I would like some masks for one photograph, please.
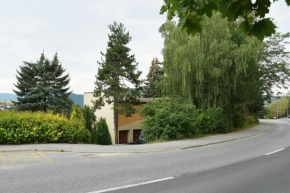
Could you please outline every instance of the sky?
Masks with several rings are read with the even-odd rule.
[[[106,51],[109,30],[107,27],[115,21],[123,23],[125,27],[132,37],[132,39],[128,46],[131,48],[131,54],[134,54],[139,68],[143,73],[140,78],[145,79],[149,69],[152,60],[155,56],[162,62],[162,54],[163,40],[158,30],[161,25],[165,22],[167,16],[158,14],[164,0],[63,0],[0,0],[0,8],[1,6],[0,18],[0,93],[13,93],[14,84],[16,83],[16,72],[23,63],[23,61],[31,62],[35,62],[40,58],[40,54],[44,51],[45,56],[49,59],[57,52],[62,65],[70,76],[71,80],[69,85],[72,91],[77,94],[82,94],[85,92],[92,92],[94,89],[95,76],[99,67],[97,61],[101,60],[101,53]],[[290,19],[290,7],[287,7],[284,1],[280,0],[272,5],[269,16],[273,18],[282,33],[290,32],[289,17]]]

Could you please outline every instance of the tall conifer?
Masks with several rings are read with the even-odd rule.
[[[145,84],[145,88],[144,97],[149,98],[155,97],[159,97],[161,96],[160,92],[158,92],[157,88],[161,78],[164,74],[163,68],[159,65],[161,64],[157,58],[153,58],[149,71],[147,75],[147,78]]]
[[[105,101],[110,104],[113,104],[114,116],[115,143],[118,144],[118,114],[120,113],[126,116],[130,116],[135,110],[130,102],[135,101],[140,94],[140,88],[139,86],[141,82],[139,79],[141,72],[136,70],[138,64],[135,59],[135,56],[130,54],[130,48],[126,45],[131,41],[131,37],[124,27],[122,23],[118,24],[115,22],[109,26],[111,33],[108,35],[109,39],[106,52],[105,54],[101,52],[101,55],[105,58],[102,58],[101,62],[98,62],[100,66],[97,73],[96,77],[94,95],[97,98],[94,102],[94,107],[100,109],[105,103]],[[128,86],[128,83],[132,84],[134,88],[133,89]]]

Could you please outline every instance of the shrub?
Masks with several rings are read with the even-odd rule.
[[[83,115],[86,125],[86,128],[90,131],[94,130],[92,129],[94,124],[96,120],[96,119],[93,109],[92,110],[89,106],[85,105],[84,104]]]
[[[233,130],[233,128],[229,118],[223,113],[222,109],[218,108],[210,108],[205,111],[200,111],[200,112],[195,122],[196,129],[197,127],[199,132],[199,133],[203,134],[218,133],[227,133]]]
[[[235,111],[234,115],[233,116],[233,126],[236,128],[242,128],[244,126],[245,122],[245,120],[244,120],[242,112],[238,111]]]
[[[80,106],[78,105],[74,105],[72,108],[71,116],[70,119],[77,119],[81,121],[85,122],[82,110]]]
[[[273,119],[273,116],[270,114],[269,114],[265,116],[265,119]]]
[[[252,116],[248,116],[247,119],[248,124],[258,123],[258,119]]]
[[[90,137],[89,132],[85,128],[84,123],[78,120],[70,120],[62,116],[39,112],[34,113],[28,112],[10,112],[4,111],[0,113],[0,144],[14,144],[37,143],[52,143],[56,142],[73,143],[79,143],[88,142]]]
[[[106,124],[106,119],[101,117],[99,121],[96,124],[96,141],[98,144],[105,145],[110,145],[112,144],[111,137],[109,132],[107,122]]]
[[[197,115],[195,107],[192,103],[186,103],[181,100],[177,99],[157,99],[143,105],[137,111],[140,115],[144,117],[144,121],[142,125],[142,129],[147,135],[150,140],[156,140],[160,139],[167,140],[190,137],[196,134],[196,129],[194,126],[194,122]]]

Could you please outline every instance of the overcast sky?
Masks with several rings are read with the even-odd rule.
[[[67,73],[69,73],[71,79],[70,86],[74,93],[81,94],[85,92],[90,92],[94,90],[94,82],[98,67],[97,61],[101,59],[100,51],[106,52],[109,30],[107,26],[115,21],[123,23],[132,36],[132,40],[129,45],[139,64],[139,70],[143,71],[142,78],[146,77],[150,65],[153,57],[158,57],[162,62],[161,50],[163,46],[163,40],[158,31],[159,27],[165,22],[166,17],[163,15],[159,15],[159,10],[163,3],[163,0],[55,0],[0,0],[0,8],[1,6],[0,18],[0,93],[12,93],[13,83],[16,83],[16,71],[23,62],[23,61],[34,62],[39,59],[40,55],[43,51],[48,58],[52,59],[53,55],[57,52],[60,60]],[[289,19],[290,17],[290,8],[285,5],[284,0],[274,3],[271,9],[270,16],[274,18],[281,32],[285,33],[290,31]]]

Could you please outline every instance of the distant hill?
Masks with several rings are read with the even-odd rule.
[[[8,102],[8,100],[12,101],[16,101],[17,99],[16,100],[16,95],[15,94],[7,93],[0,93],[0,101],[4,101],[7,100]]]
[[[83,108],[84,104],[83,105],[84,96],[80,94],[75,94],[73,93],[68,97],[75,103],[73,104],[80,105],[81,108]],[[16,101],[17,99],[15,94],[7,93],[0,93],[0,101],[6,101],[4,100],[9,101],[9,100],[12,101]]]
[[[69,97],[74,103],[75,105],[79,105],[82,109],[84,106],[84,95],[80,94],[76,94],[72,93]]]

